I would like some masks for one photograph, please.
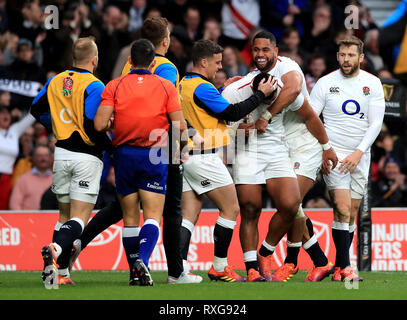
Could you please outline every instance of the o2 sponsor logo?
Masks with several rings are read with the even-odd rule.
[[[342,105],[342,111],[346,114],[351,116],[355,116],[355,115],[359,116],[360,119],[366,119],[363,117],[366,115],[362,112],[360,112],[361,108],[359,103],[355,100],[349,99],[351,100],[346,100]]]

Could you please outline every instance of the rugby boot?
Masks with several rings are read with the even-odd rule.
[[[134,272],[135,278],[133,279],[137,282],[133,285],[148,286],[153,286],[154,283],[149,271],[149,270],[145,265],[142,259],[137,259],[135,263],[134,264],[132,272]],[[136,280],[134,279],[138,279],[138,281]]]
[[[58,279],[57,281],[58,285],[75,285],[75,283],[71,280],[70,276],[65,277],[60,274],[58,274]]]
[[[54,246],[55,245],[51,244],[42,248],[41,253],[44,262],[44,266],[42,274],[42,280],[46,289],[58,288],[58,271],[57,258],[55,252]]]
[[[335,267],[334,270],[334,272],[331,279],[333,281],[342,281],[341,273],[341,269],[339,267]]]
[[[319,267],[315,267],[309,271],[306,277],[305,281],[310,282],[317,282],[321,281],[331,274],[334,273],[334,269],[335,269],[332,263],[328,261],[328,264],[324,266]]]
[[[285,263],[275,271],[272,275],[272,280],[270,281],[284,282],[288,281],[292,276],[298,272],[299,266],[295,267],[294,264],[290,263]]]
[[[228,282],[244,282],[246,279],[238,274],[229,266],[225,267],[223,272],[216,272],[213,266],[213,264],[208,273],[208,277],[212,280]]]
[[[253,268],[251,268],[250,270],[249,268],[247,279],[248,282],[262,282],[266,281],[266,280],[258,271]]]
[[[203,278],[201,276],[188,272],[184,272],[177,278],[173,278],[175,277],[168,276],[167,283],[170,284],[183,284],[198,283],[202,282]]]
[[[352,281],[350,282],[357,281],[362,282],[363,280],[363,278],[356,274],[351,266],[349,266],[341,270],[340,273],[342,280],[343,281]]]
[[[258,254],[257,258],[258,258],[259,271],[260,275],[266,279],[266,281],[271,281],[272,275],[272,259],[273,259],[272,255],[270,255],[266,257],[264,257]]]

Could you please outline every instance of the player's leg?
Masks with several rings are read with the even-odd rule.
[[[310,270],[306,278],[306,281],[321,281],[326,277],[333,272],[333,264],[329,263],[327,258],[321,248],[315,235],[313,231],[313,225],[311,219],[305,216],[304,220],[305,226],[304,231],[301,242],[304,249],[307,252],[314,264],[314,268]],[[305,196],[314,185],[314,181],[311,177],[311,173],[307,175],[297,174],[297,179],[300,190],[301,198],[302,200]],[[298,219],[295,220],[294,225],[296,224]],[[289,250],[287,247],[287,253]],[[311,170],[314,172],[316,170]]]
[[[227,256],[228,251],[233,234],[234,228],[236,224],[236,219],[239,213],[239,205],[236,190],[234,184],[230,184],[225,186],[214,189],[206,193],[207,197],[219,208],[219,215],[215,225],[213,236],[214,236],[214,262],[208,274],[211,280],[219,280],[227,282],[245,281],[245,279],[232,270],[228,265]]]
[[[262,207],[262,185],[242,184],[240,185],[236,185],[236,189],[239,202],[241,219],[239,233],[240,241],[243,252],[243,256],[249,281],[264,281],[265,279],[258,273],[259,269],[257,257],[257,248],[259,239],[258,228],[258,223]]]
[[[190,243],[191,237],[194,230],[195,225],[197,221],[202,208],[202,195],[198,195],[196,192],[189,188],[189,185],[184,178],[184,185],[185,187],[182,196],[182,221],[180,231],[180,243],[181,253],[183,261],[183,268],[185,272],[189,272],[189,267],[187,262]]]
[[[349,225],[349,247],[350,247],[353,241],[355,229],[356,229],[355,221],[358,214],[361,202],[362,199],[357,199],[352,197],[351,200],[351,211]]]
[[[293,177],[284,177],[282,178],[274,178],[266,180],[266,187],[269,194],[272,198],[277,210],[270,221],[267,235],[260,248],[259,253],[260,258],[269,257],[273,254],[278,243],[288,231],[292,225],[298,213],[301,201],[297,179]],[[286,267],[278,270],[273,274],[271,280],[276,281],[283,281],[288,279],[289,275],[296,273],[299,268],[293,268],[289,265],[286,265]]]
[[[167,191],[165,198],[165,201],[163,215],[163,242],[167,260],[168,272],[168,276],[174,278],[179,278],[183,271],[183,267],[180,243],[180,230],[182,222],[182,207],[181,203],[182,197],[182,187],[183,183],[182,168],[179,164],[169,164],[168,168]]]
[[[106,229],[110,226],[119,222],[123,217],[123,215],[120,204],[118,198],[116,200],[110,203],[105,207],[99,210],[97,214],[92,218],[86,226],[80,238],[81,244],[81,250],[83,250],[95,237]]]
[[[135,274],[133,270],[134,265],[136,261],[139,257],[139,248],[140,244],[139,237],[139,215],[140,213],[138,208],[139,206],[139,201],[140,201],[138,192],[134,192],[126,195],[117,195],[123,212],[123,221],[124,225],[123,232],[123,236],[122,240],[130,270],[130,274],[129,285],[139,285],[139,278]]]

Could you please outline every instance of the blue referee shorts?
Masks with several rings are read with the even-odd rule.
[[[114,153],[113,162],[115,170],[116,188],[118,195],[126,195],[137,192],[139,189],[162,194],[166,194],[166,188],[168,172],[168,164],[163,163],[153,164],[150,160],[150,148],[146,148],[124,145],[117,148]],[[162,150],[157,150],[156,154],[161,157],[161,153],[166,153]],[[167,155],[162,154],[163,157]]]

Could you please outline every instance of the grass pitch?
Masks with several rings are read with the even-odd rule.
[[[0,275],[0,300],[212,300],[335,300],[407,300],[407,272],[359,272],[364,279],[362,283],[342,283],[332,282],[329,277],[318,283],[303,282],[306,276],[306,271],[301,271],[286,283],[227,283],[210,281],[206,272],[198,272],[204,279],[201,284],[175,285],[166,284],[167,272],[152,272],[154,283],[153,287],[128,286],[128,271],[74,271],[71,275],[72,279],[76,282],[76,286],[59,286],[58,290],[46,290],[42,284],[40,271],[27,272],[23,271],[2,271]],[[243,275],[245,271],[238,271]]]

